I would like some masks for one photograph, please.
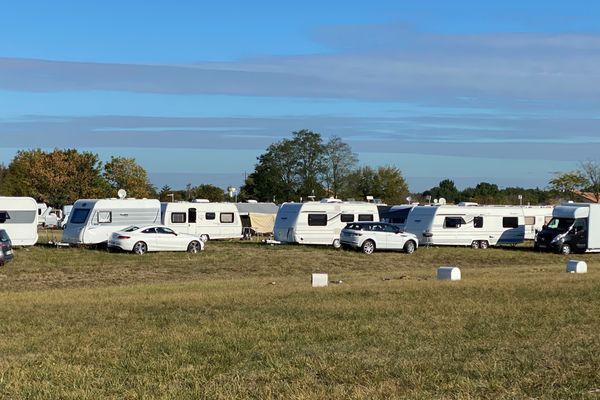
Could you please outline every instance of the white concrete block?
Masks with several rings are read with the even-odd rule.
[[[440,280],[450,280],[454,281],[461,280],[461,272],[459,268],[458,267],[446,266],[440,266],[437,271],[437,279]]]
[[[572,273],[587,273],[587,266],[586,262],[582,261],[574,260],[569,260],[567,263],[567,272]]]
[[[313,273],[311,279],[312,288],[313,287],[324,287],[328,285],[328,274],[324,273]]]

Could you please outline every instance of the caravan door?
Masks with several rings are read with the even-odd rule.
[[[197,209],[194,207],[189,207],[187,213],[187,230],[185,233],[196,235],[197,215]]]

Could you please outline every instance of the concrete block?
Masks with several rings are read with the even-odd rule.
[[[458,267],[446,266],[440,266],[437,271],[437,279],[440,280],[449,280],[456,281],[461,280],[461,272],[459,268]]]
[[[567,266],[566,271],[570,273],[587,273],[587,266],[586,262],[582,261],[574,260],[570,260],[567,262]]]
[[[313,273],[311,277],[311,281],[312,287],[324,287],[328,285],[328,274],[324,273]]]

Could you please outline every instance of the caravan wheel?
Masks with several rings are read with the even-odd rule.
[[[199,237],[201,241],[206,243],[209,239],[209,236],[206,234],[201,234],[200,237]]]
[[[335,249],[339,249],[341,248],[341,244],[339,239],[334,239],[333,243],[332,244]]]
[[[489,247],[489,243],[486,241],[480,241],[479,243],[479,247],[482,249],[487,249]]]
[[[478,249],[480,246],[480,242],[478,241],[473,241],[471,244],[471,248],[476,249]]]

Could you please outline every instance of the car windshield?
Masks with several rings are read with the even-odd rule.
[[[128,232],[130,232],[135,231],[139,229],[139,227],[135,226],[130,226],[125,228],[121,231]]]
[[[553,229],[566,232],[573,224],[575,220],[572,218],[556,218],[556,217],[551,219],[547,225],[548,230],[549,229]]]

